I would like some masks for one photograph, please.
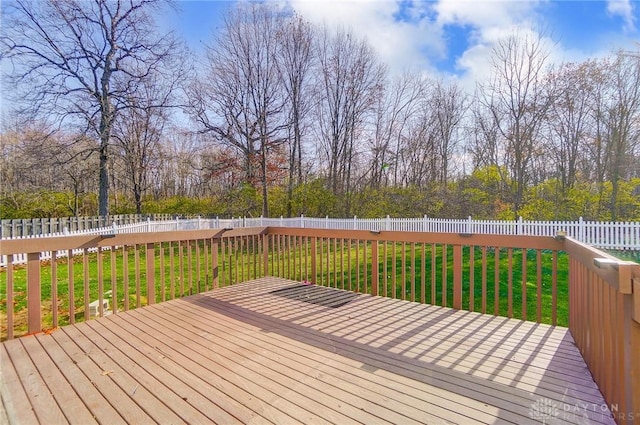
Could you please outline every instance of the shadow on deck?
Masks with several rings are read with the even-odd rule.
[[[335,423],[339,424],[542,423],[614,423],[607,407],[567,329],[529,322],[354,293],[275,278],[264,278],[63,328],[51,334],[20,338],[2,344],[2,399],[8,422],[209,423]]]

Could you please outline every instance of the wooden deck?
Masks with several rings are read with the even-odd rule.
[[[50,333],[24,337],[2,343],[0,354],[2,411],[0,422],[21,424],[94,423],[232,424],[236,423],[271,424],[328,423],[339,424],[544,423],[613,423],[598,390],[567,329],[319,287],[276,278],[265,278],[66,327]]]

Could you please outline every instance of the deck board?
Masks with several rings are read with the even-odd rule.
[[[489,423],[498,424],[574,423],[613,424],[612,419],[599,410],[605,403],[567,329],[517,320],[359,294],[274,278],[264,278],[61,328],[48,335],[42,334],[4,342],[0,350],[2,414],[0,418],[11,423],[98,423],[401,424]],[[550,415],[535,408],[555,406]]]

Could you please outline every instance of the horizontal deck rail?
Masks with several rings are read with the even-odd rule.
[[[3,340],[91,318],[92,307],[98,317],[264,276],[273,276],[363,293],[554,324],[567,324],[595,379],[619,423],[631,423],[640,416],[640,315],[640,265],[618,260],[571,238],[457,233],[432,233],[372,230],[338,230],[271,227],[255,227],[142,233],[75,236],[2,241],[0,255],[6,255],[9,261],[0,283],[5,289]],[[26,267],[13,264],[12,259],[18,255],[27,255]],[[57,253],[81,250],[82,255],[60,258]],[[52,252],[52,260],[41,262],[41,252]],[[19,317],[26,317],[26,324],[18,323]]]
[[[545,236],[552,237],[561,232],[574,239],[602,249],[640,251],[640,222],[610,222],[585,220],[581,218],[571,221],[506,220],[480,220],[469,217],[465,219],[450,219],[425,217],[411,218],[400,218],[387,216],[383,218],[333,218],[293,217],[289,218],[241,217],[227,219],[194,217],[171,217],[167,215],[158,214],[149,216],[135,215],[99,217],[82,217],[39,219],[2,220],[2,239],[29,237],[45,237],[86,232],[98,233],[147,232],[207,229],[226,227],[292,227],[343,230],[369,230],[418,232]]]

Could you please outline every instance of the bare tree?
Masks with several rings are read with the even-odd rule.
[[[289,132],[289,173],[287,191],[287,215],[292,216],[292,200],[294,184],[302,184],[302,165],[303,149],[302,142],[304,122],[313,104],[313,100],[310,88],[311,73],[314,62],[313,47],[314,31],[310,24],[298,16],[294,16],[282,23],[278,34],[279,52],[279,65],[287,98],[290,125]]]
[[[619,53],[610,67],[611,77],[611,93],[610,102],[606,117],[610,155],[609,176],[612,185],[611,202],[611,218],[614,222],[618,216],[618,200],[620,180],[627,177],[627,170],[631,164],[630,159],[634,158],[633,153],[639,142],[640,130],[638,123],[640,116],[640,57],[629,56]]]
[[[243,157],[247,182],[255,187],[259,179],[263,197],[263,215],[268,216],[268,155],[286,140],[286,130],[289,124],[285,106],[286,101],[278,66],[277,34],[280,16],[267,4],[249,3],[238,6],[225,17],[224,27],[216,41],[209,49],[207,69],[198,82],[191,90],[190,97],[193,102],[192,115],[204,131],[213,134],[220,142],[237,150]]]
[[[454,82],[449,82],[437,81],[432,86],[432,90],[427,96],[431,118],[427,121],[432,123],[432,132],[436,147],[436,156],[438,163],[436,168],[438,171],[437,180],[445,186],[446,186],[451,168],[451,161],[458,147],[459,139],[458,135],[461,128],[462,121],[465,116],[468,106],[468,101],[467,96],[462,88]]]
[[[159,166],[159,155],[162,133],[167,121],[167,110],[158,106],[154,106],[159,95],[157,86],[148,83],[143,89],[144,93],[139,99],[132,100],[130,107],[120,113],[114,125],[112,136],[115,141],[114,149],[119,156],[119,160],[124,166],[124,182],[129,188],[133,196],[137,214],[142,214],[142,198],[150,183],[149,178],[151,169]]]
[[[125,100],[136,96],[137,82],[144,80],[148,75],[162,66],[166,58],[176,52],[177,44],[170,35],[157,37],[153,31],[154,26],[153,15],[158,13],[162,0],[54,0],[32,1],[17,0],[7,6],[4,36],[1,40],[4,54],[14,62],[12,78],[27,89],[19,94],[26,104],[63,122],[75,122],[95,132],[99,139],[99,214],[107,215],[109,211],[109,145],[114,121],[119,110],[126,106]]]
[[[589,62],[578,64],[564,64],[557,72],[550,75],[549,89],[555,92],[555,100],[551,105],[549,112],[549,127],[550,133],[548,146],[556,169],[559,175],[563,191],[573,187],[576,181],[579,164],[583,152],[590,120],[590,106],[598,76],[591,72],[593,68]]]
[[[421,102],[426,93],[429,82],[420,73],[406,72],[394,80],[389,88],[385,92],[384,96],[380,96],[376,108],[371,149],[371,165],[369,171],[372,186],[377,187],[389,184],[389,174],[393,173],[393,181],[395,185],[398,180],[398,174],[401,170],[402,166],[399,152],[402,148],[403,140],[407,139],[409,132],[417,114]]]
[[[505,166],[510,175],[511,195],[511,202],[516,219],[525,200],[524,196],[531,179],[531,167],[536,155],[541,155],[543,151],[540,147],[540,131],[550,105],[553,99],[545,89],[545,73],[548,54],[542,38],[529,35],[516,33],[498,42],[492,50],[491,62],[493,74],[487,83],[480,84],[477,100],[488,112],[492,122],[487,128],[493,127],[499,131],[498,146],[491,151],[495,156],[494,165]]]
[[[333,192],[345,195],[345,207],[344,214],[350,215],[350,192],[352,188],[356,151],[356,142],[363,132],[367,115],[371,113],[383,91],[386,73],[386,68],[377,58],[371,46],[364,40],[358,40],[352,32],[339,29],[334,35],[325,27],[319,38],[317,49],[320,71],[318,92],[321,100],[318,105],[319,126],[322,137],[322,148],[328,161],[328,181]]]
[[[22,196],[33,197],[41,197],[45,193],[58,192],[59,199],[68,198],[63,208],[66,214],[77,215],[81,208],[80,202],[83,195],[97,189],[89,177],[97,168],[97,159],[88,148],[90,141],[81,135],[66,134],[55,132],[44,126],[26,126],[22,124],[11,131],[6,131],[0,135],[0,149],[2,153],[0,163],[0,197],[7,201],[13,202],[13,206],[17,207],[17,199]]]

